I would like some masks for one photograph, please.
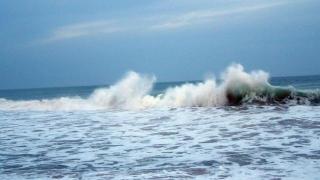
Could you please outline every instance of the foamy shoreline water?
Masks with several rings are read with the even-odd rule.
[[[263,179],[279,178],[284,179],[316,179],[320,174],[320,151],[319,147],[320,123],[320,110],[318,106],[296,106],[290,107],[250,106],[244,107],[214,108],[210,107],[186,108],[160,108],[135,111],[122,110],[100,111],[75,111],[69,112],[49,111],[0,111],[0,161],[0,174],[1,179],[81,179],[152,179],[156,178],[171,179],[250,179],[254,178]]]
[[[246,73],[241,65],[233,65],[226,70],[222,77],[223,81],[217,83],[213,78],[199,83],[171,84],[161,90],[153,88],[155,81],[154,77],[131,72],[113,86],[96,89],[87,96],[63,96],[52,98],[45,98],[56,93],[53,89],[30,91],[25,100],[21,100],[12,93],[12,100],[4,98],[0,99],[0,179],[150,179],[317,179],[320,175],[320,114],[319,97],[320,77],[283,79],[282,86],[274,86],[269,83],[267,73],[260,71]],[[62,92],[71,90],[61,88],[55,91]],[[74,87],[74,94],[83,91]],[[33,98],[32,93],[41,95],[37,98]],[[304,87],[310,90],[301,90],[295,87]]]

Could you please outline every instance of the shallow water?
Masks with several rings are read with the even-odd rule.
[[[220,82],[213,79],[202,82],[182,83],[155,83],[155,78],[131,72],[116,84],[104,88],[88,87],[53,88],[21,90],[0,90],[0,180],[27,179],[179,179],[320,179],[320,76],[289,77],[273,78],[269,82],[267,73],[260,71],[246,73],[241,65],[235,65],[228,68]],[[230,100],[242,97],[236,106],[230,106]]]
[[[211,107],[189,108],[160,108],[132,111],[119,110],[97,111],[74,111],[70,112],[54,111],[0,111],[0,179],[145,179],[238,179],[317,179],[320,175],[320,106],[241,106],[218,108]]]

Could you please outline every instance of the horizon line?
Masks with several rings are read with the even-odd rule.
[[[45,89],[66,88],[85,87],[107,87],[112,85],[114,84],[91,84],[93,85],[87,84],[89,85],[79,85],[55,86],[31,87],[21,88],[23,87],[13,88],[0,88],[0,91],[5,91],[22,90],[28,90]],[[175,81],[163,81],[155,82],[155,84],[176,83],[192,83],[201,82],[205,80],[177,80]],[[290,75],[286,76],[282,75],[276,76],[270,76],[269,80],[273,78],[285,78],[304,77],[309,77],[320,76],[320,74],[312,74],[310,75]],[[113,82],[115,83],[119,82],[117,81]],[[216,80],[220,80],[222,79],[218,79]]]

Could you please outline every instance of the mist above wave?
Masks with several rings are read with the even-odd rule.
[[[310,102],[319,102],[320,96],[320,92],[307,92],[297,91],[292,88],[284,88],[271,86],[268,81],[269,77],[268,73],[260,70],[249,72],[245,72],[243,66],[239,64],[233,64],[227,68],[221,76],[221,83],[218,83],[215,78],[210,78],[198,83],[186,83],[182,85],[170,87],[160,94],[156,95],[151,95],[152,90],[156,80],[155,76],[140,74],[130,71],[120,81],[109,87],[96,89],[88,98],[74,97],[64,97],[53,99],[32,100],[24,101],[16,101],[4,99],[0,99],[0,109],[25,110],[89,110],[112,109],[138,109],[160,107],[205,107],[214,106],[237,105],[245,103],[261,103],[265,104],[278,103],[285,103],[292,99],[296,103],[310,104]]]

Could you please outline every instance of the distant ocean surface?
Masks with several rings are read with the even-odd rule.
[[[282,77],[269,77],[267,73],[260,71],[246,73],[240,65],[235,65],[228,68],[219,80],[210,79],[203,81],[156,83],[156,77],[129,72],[124,78],[114,85],[102,87],[97,86],[8,90],[0,90],[0,179],[155,179],[320,179],[320,76]]]

